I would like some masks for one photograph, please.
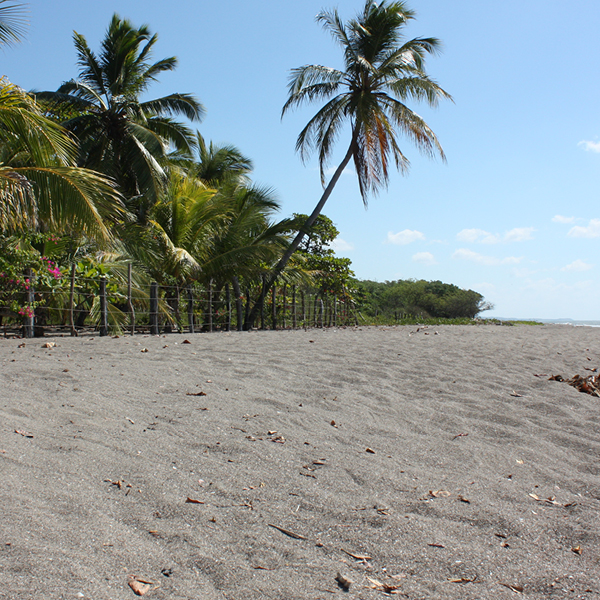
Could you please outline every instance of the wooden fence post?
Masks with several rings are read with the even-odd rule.
[[[296,295],[296,285],[293,285],[292,290],[292,323],[293,329],[297,329],[297,316]]]
[[[213,333],[213,298],[212,277],[209,281],[208,290],[208,331]]]
[[[135,332],[135,312],[132,300],[132,264],[128,262],[128,272],[127,295],[127,303],[129,315],[130,323],[130,330],[132,336]]]
[[[33,338],[35,334],[35,313],[33,305],[35,300],[34,279],[30,268],[27,272],[28,283],[27,288],[27,310],[24,319],[24,324],[23,326],[25,338]]]
[[[231,295],[229,283],[226,283],[226,299],[227,311],[226,330],[227,332],[231,331],[232,306],[231,305]]]
[[[275,285],[273,285],[272,290],[272,329],[275,330],[277,329],[277,317],[276,296],[276,289]]]
[[[305,329],[306,326],[306,310],[305,297],[305,293],[303,289],[301,292],[301,316],[302,324]]]
[[[284,283],[282,289],[283,298],[282,299],[282,326],[285,331],[287,325],[286,320],[287,303],[286,298],[287,285],[288,284]]]
[[[152,282],[150,288],[150,305],[149,315],[150,335],[159,335],[158,320],[158,286],[157,282]]]
[[[74,262],[71,267],[70,282],[69,308],[69,314],[70,336],[77,336],[78,334],[74,324],[74,292],[75,284],[76,266]]]
[[[333,326],[337,328],[337,295],[334,295],[333,300]]]
[[[188,305],[187,303],[188,323],[188,329],[191,334],[195,333],[194,314],[194,301],[192,285],[191,284],[187,286]]]
[[[107,302],[106,281],[106,277],[102,276],[100,279],[100,322],[99,335],[103,337],[108,335],[108,309]]]

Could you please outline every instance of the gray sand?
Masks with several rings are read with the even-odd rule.
[[[132,575],[150,583],[145,598],[156,600],[370,599],[392,597],[419,599],[600,598],[600,399],[548,379],[549,374],[588,376],[600,363],[600,329],[561,326],[455,327],[410,327],[97,338],[55,338],[0,341],[0,598],[120,600],[137,598],[128,584]],[[335,581],[338,573],[352,582],[347,592]],[[56,341],[55,348],[41,348],[46,341]]]

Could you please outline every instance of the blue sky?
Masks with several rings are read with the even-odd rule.
[[[481,292],[496,307],[488,316],[600,319],[600,66],[596,42],[600,16],[600,1],[579,0],[566,4],[557,0],[507,0],[501,3],[478,0],[414,0],[408,3],[418,14],[407,30],[409,37],[434,36],[443,40],[443,54],[428,60],[428,71],[455,99],[435,109],[413,105],[438,135],[448,159],[447,163],[422,157],[407,141],[401,144],[412,165],[408,176],[393,173],[389,188],[370,200],[368,210],[364,210],[353,171],[345,173],[324,210],[340,230],[337,253],[351,258],[357,277],[382,281],[409,278],[437,279]],[[245,1],[180,0],[168,3],[151,0],[30,0],[28,38],[19,46],[2,50],[2,74],[25,89],[52,90],[78,74],[71,32],[82,33],[96,50],[114,11],[138,25],[148,24],[159,36],[154,59],[177,55],[180,64],[175,72],[166,74],[150,89],[149,98],[176,92],[194,93],[205,105],[208,115],[197,127],[208,140],[236,145],[255,162],[254,180],[275,189],[282,204],[282,217],[295,212],[310,213],[321,193],[316,160],[303,165],[294,150],[296,136],[318,107],[312,105],[280,119],[290,69],[307,63],[341,67],[340,49],[313,19],[321,8],[337,7],[344,18],[352,17],[361,8],[361,0]],[[349,139],[346,131],[341,137],[331,166],[345,153]]]

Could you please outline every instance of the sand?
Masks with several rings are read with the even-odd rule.
[[[120,600],[137,598],[129,584],[136,576],[144,597],[154,600],[372,599],[390,597],[418,599],[600,598],[600,398],[579,392],[566,384],[548,380],[550,374],[587,375],[600,366],[600,328],[549,326],[480,326],[404,327],[99,338],[0,339],[0,598]]]

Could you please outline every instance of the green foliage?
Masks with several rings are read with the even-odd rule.
[[[464,290],[452,284],[446,284],[439,281],[411,280],[399,280],[390,282],[380,283],[372,281],[356,281],[358,306],[362,313],[370,317],[381,315],[388,319],[398,319],[404,316],[424,318],[433,318],[454,319],[459,318],[474,319],[480,312],[493,308],[490,304],[485,302],[482,295],[472,290]]]
[[[311,227],[306,230],[306,234],[296,253],[304,259],[304,268],[311,272],[316,287],[321,293],[335,295],[339,298],[351,298],[353,287],[350,283],[355,274],[351,269],[351,260],[347,258],[336,257],[334,250],[329,246],[337,237],[339,232],[330,218],[324,215],[319,215]],[[307,215],[294,213],[294,221],[299,229],[308,219]]]

